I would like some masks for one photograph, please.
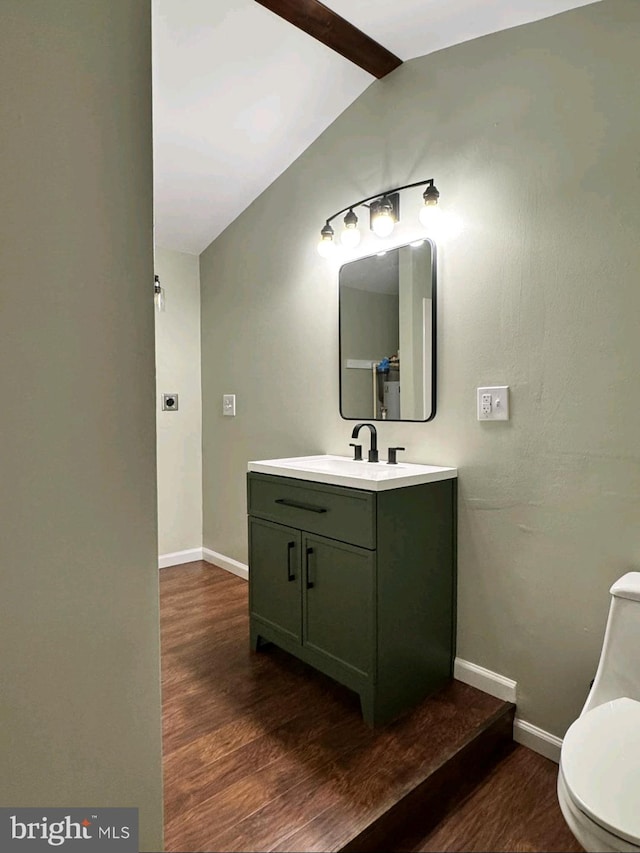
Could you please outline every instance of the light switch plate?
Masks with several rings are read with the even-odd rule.
[[[477,387],[477,419],[481,421],[509,420],[509,386]]]
[[[235,394],[223,394],[223,416],[236,416],[236,398]]]

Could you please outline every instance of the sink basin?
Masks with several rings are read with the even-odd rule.
[[[248,470],[258,473],[262,473],[373,491],[379,491],[456,478],[458,473],[456,468],[399,462],[395,465],[390,465],[385,462],[371,463],[364,461],[356,461],[348,457],[329,455],[312,456],[252,461],[248,462]]]

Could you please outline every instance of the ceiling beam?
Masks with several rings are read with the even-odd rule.
[[[336,13],[317,0],[255,0],[261,5],[283,18],[374,76],[380,79],[403,63],[403,61]]]

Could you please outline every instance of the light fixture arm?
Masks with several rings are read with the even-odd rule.
[[[331,215],[326,221],[327,225],[335,218],[351,210],[356,207],[364,205],[368,202],[383,198],[406,189],[416,188],[414,187],[429,185],[433,188],[435,179],[425,180],[390,189],[384,192],[380,192],[354,203],[348,205],[344,208]]]

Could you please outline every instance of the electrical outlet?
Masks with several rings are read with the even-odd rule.
[[[179,407],[178,393],[164,393],[162,396],[162,411],[177,411]]]
[[[224,416],[236,416],[236,398],[235,394],[223,394],[223,410],[222,412]]]
[[[509,386],[497,386],[491,387],[477,388],[477,419],[481,421],[494,420],[509,420]]]

